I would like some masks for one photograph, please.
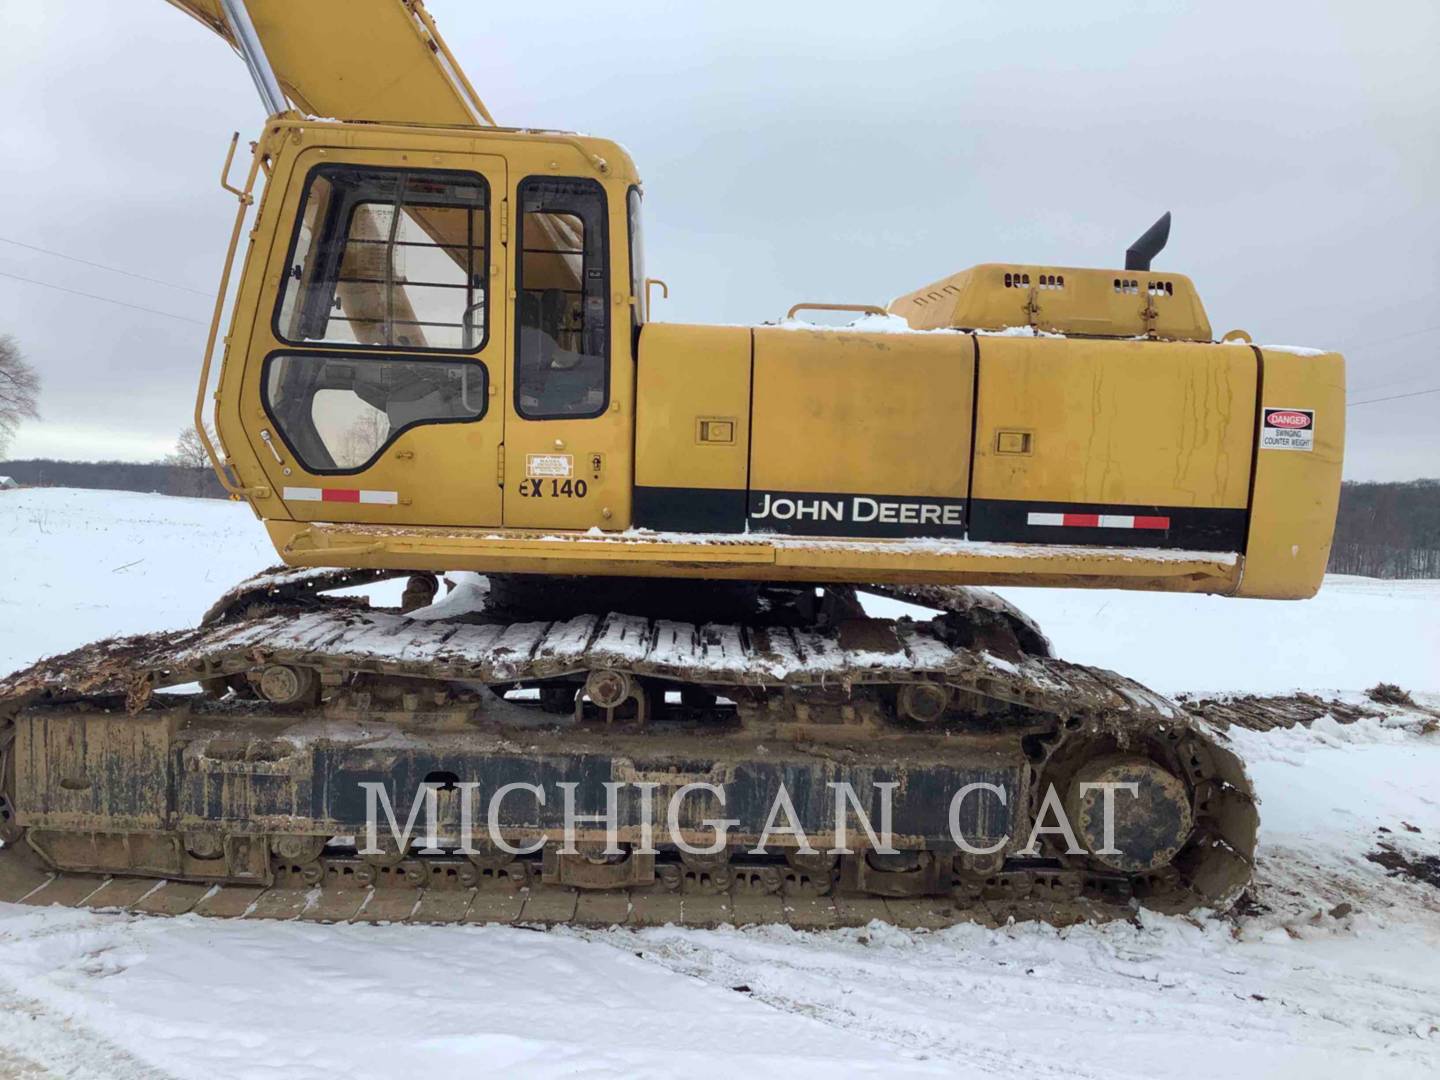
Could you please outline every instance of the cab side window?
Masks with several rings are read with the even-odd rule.
[[[599,184],[591,180],[531,177],[519,185],[516,376],[515,399],[517,412],[526,419],[582,418],[601,415],[607,407],[610,347],[605,193]]]
[[[263,404],[286,445],[307,471],[317,474],[356,472],[369,467],[404,431],[423,424],[473,422],[485,416],[488,394],[486,365],[475,360],[364,355],[337,350],[329,352],[276,352],[266,359],[262,376]]]
[[[486,336],[487,221],[488,189],[483,177],[470,173],[333,165],[316,167],[310,174],[275,321],[276,337],[293,344],[338,344],[363,347],[466,352],[482,349]]]

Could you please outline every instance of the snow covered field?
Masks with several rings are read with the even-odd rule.
[[[1387,848],[1408,859],[1440,856],[1440,736],[1411,713],[1344,726],[1322,719],[1311,731],[1236,733],[1263,801],[1261,859],[1251,907],[1228,919],[1141,918],[1102,927],[959,927],[931,934],[879,926],[823,934],[770,929],[609,931],[337,926],[148,918],[0,904],[0,1077],[293,1077],[492,1074],[621,1076],[1020,1075],[1047,1077],[1426,1076],[1440,1075],[1440,888],[1394,875],[1364,856]],[[1042,623],[1062,656],[1123,671],[1162,690],[1359,692],[1384,679],[1440,706],[1440,582],[1394,583],[1335,577],[1315,601],[1287,604],[1107,592],[1005,591]],[[221,590],[275,559],[262,529],[243,505],[122,493],[50,490],[0,493],[0,672],[107,634],[192,624]]]

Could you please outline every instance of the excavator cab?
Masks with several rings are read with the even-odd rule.
[[[234,464],[253,454],[266,482],[249,485],[252,502],[266,520],[394,525],[588,529],[629,525],[635,326],[639,320],[629,272],[631,212],[638,212],[638,177],[618,146],[573,136],[391,126],[359,130],[332,122],[273,120],[259,149],[269,173],[220,380],[218,427]]]

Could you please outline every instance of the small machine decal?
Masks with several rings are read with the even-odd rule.
[[[1027,525],[1034,526],[1167,530],[1172,526],[1169,516],[1147,515],[1117,515],[1111,514],[1030,512],[1027,516]]]
[[[398,493],[394,491],[300,487],[284,487],[282,498],[287,501],[315,501],[319,502],[398,505]]]

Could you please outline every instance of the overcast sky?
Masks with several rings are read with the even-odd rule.
[[[940,3],[502,3],[497,0],[430,0],[428,7],[500,123],[567,128],[618,139],[634,154],[645,182],[648,271],[672,286],[656,316],[673,321],[755,322],[778,317],[796,300],[879,302],[976,262],[1008,260],[1105,267],[1121,265],[1125,246],[1164,209],[1175,213],[1170,245],[1155,265],[1194,276],[1217,334],[1241,326],[1259,341],[1340,348],[1347,354],[1352,403],[1440,388],[1440,11],[1439,3]],[[234,208],[216,181],[230,131],[253,137],[264,116],[243,64],[223,43],[161,0],[0,0],[0,236],[190,287],[168,288],[0,242],[0,271],[181,316],[170,319],[0,276],[0,333],[13,333],[44,377],[43,422],[25,424],[10,456],[148,459],[166,452],[189,416],[210,305]],[[1440,392],[1351,407],[1346,475],[1357,480],[1440,476]]]

